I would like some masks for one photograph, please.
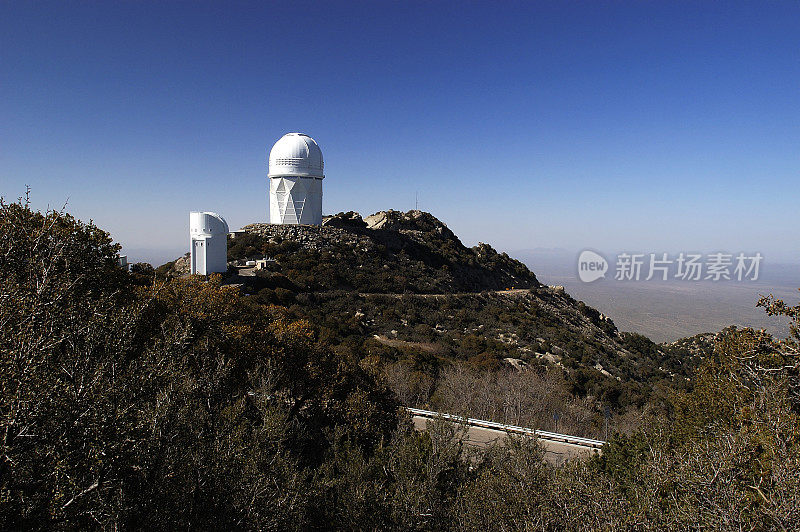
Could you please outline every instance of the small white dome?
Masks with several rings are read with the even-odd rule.
[[[213,212],[208,212],[192,211],[190,214],[190,233],[193,235],[197,234],[212,235],[218,234],[227,235],[229,231],[228,225],[224,218],[218,214]]]
[[[315,140],[309,136],[301,133],[288,133],[276,142],[269,153],[269,168],[268,177],[291,176],[316,177],[323,178],[324,163],[321,150]]]

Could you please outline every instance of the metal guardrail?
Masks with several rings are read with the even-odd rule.
[[[519,434],[530,436],[534,435],[539,438],[544,440],[555,441],[595,449],[600,449],[606,442],[603,441],[544,431],[530,428],[511,425],[507,425],[495,422],[470,418],[465,418],[461,416],[407,407],[405,409],[411,413],[418,416],[433,419],[440,419],[451,420],[460,423],[464,423],[470,426],[493,429],[510,433]]]

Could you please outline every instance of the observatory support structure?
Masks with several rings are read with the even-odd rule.
[[[270,151],[268,175],[269,185],[269,219],[271,224],[297,224],[322,225],[322,184],[324,177],[324,164],[321,149],[314,139],[302,133],[288,133],[276,142]]]

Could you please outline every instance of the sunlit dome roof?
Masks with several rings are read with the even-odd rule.
[[[211,235],[218,234],[227,235],[229,231],[228,225],[225,219],[217,213],[211,212],[192,211],[190,214],[190,234],[200,234]]]
[[[324,177],[323,171],[324,167],[322,152],[315,140],[309,136],[301,133],[288,133],[276,142],[269,153],[269,177],[286,176],[295,176]]]

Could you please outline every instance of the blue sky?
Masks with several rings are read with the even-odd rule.
[[[214,210],[224,215],[232,227],[267,219],[266,157],[269,147],[286,131],[303,131],[317,139],[325,154],[324,212],[412,209],[417,192],[420,206],[443,220],[470,246],[481,240],[505,250],[548,248],[653,251],[761,251],[771,261],[800,261],[800,8],[797,2],[697,2],[283,2],[279,3],[127,2],[4,2],[0,4],[0,195],[14,199],[30,184],[35,207],[62,206],[82,219],[93,219],[138,257],[158,261],[185,251],[189,210]]]

